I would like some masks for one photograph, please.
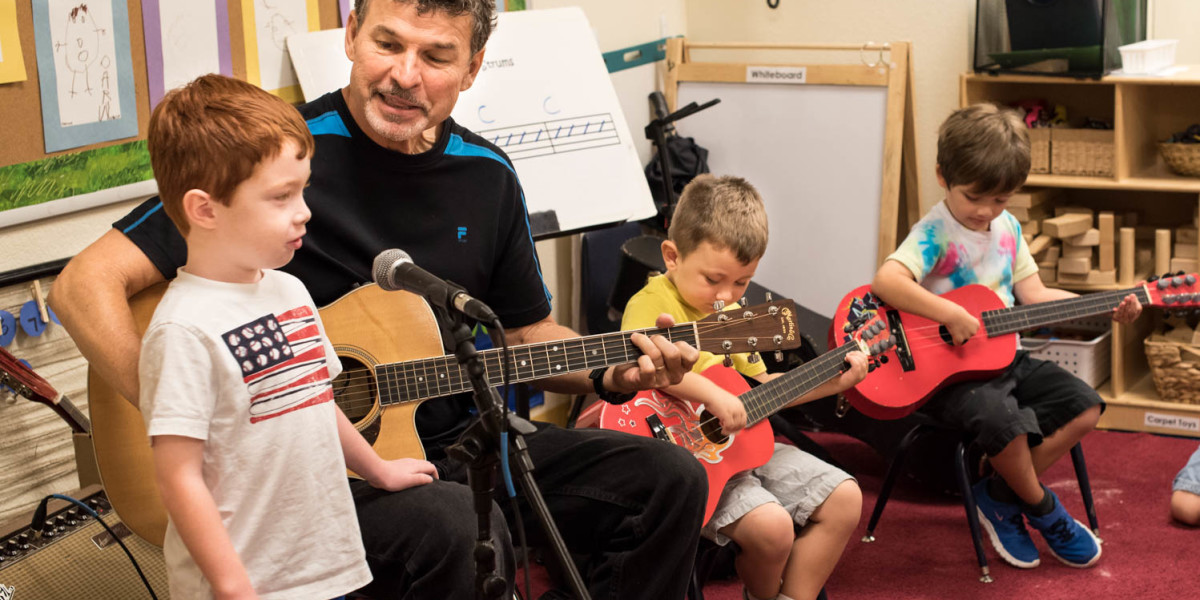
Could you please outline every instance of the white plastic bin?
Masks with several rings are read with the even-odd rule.
[[[1020,342],[1021,348],[1030,352],[1032,357],[1053,362],[1076,376],[1093,387],[1098,387],[1108,379],[1111,373],[1111,320],[1107,317],[1100,317],[1078,320],[1050,327],[1051,330],[1059,329],[1077,333],[1082,331],[1095,333],[1096,337],[1086,340],[1027,338],[1021,337]]]
[[[1158,40],[1147,40],[1118,47],[1122,60],[1122,69],[1125,74],[1148,74],[1157,72],[1174,65],[1177,40],[1171,39],[1162,39]]]

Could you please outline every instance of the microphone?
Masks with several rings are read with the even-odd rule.
[[[373,260],[373,279],[383,290],[390,291],[404,290],[423,296],[432,303],[445,309],[455,309],[468,317],[489,324],[498,320],[493,311],[484,303],[472,297],[463,289],[434,275],[415,265],[410,256],[401,249],[389,249],[382,252]]]

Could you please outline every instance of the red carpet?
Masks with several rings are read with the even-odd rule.
[[[1018,570],[1003,563],[984,538],[994,583],[979,583],[979,573],[960,500],[926,491],[921,485],[900,479],[876,532],[876,542],[867,545],[859,541],[881,485],[887,462],[864,443],[841,434],[812,434],[814,438],[857,476],[864,493],[864,512],[859,529],[826,587],[830,600],[946,598],[1003,598],[1070,599],[1190,597],[1195,591],[1200,565],[1200,530],[1173,525],[1168,515],[1171,480],[1200,442],[1154,435],[1097,431],[1083,441],[1103,543],[1103,556],[1094,568],[1079,570],[1062,565],[1046,551],[1043,540],[1034,532],[1035,541],[1043,551],[1041,566],[1031,570]],[[1087,521],[1068,456],[1049,471],[1042,480],[1057,493],[1070,512],[1083,523]],[[707,600],[741,600],[741,585],[735,580],[710,581],[703,590]],[[546,587],[542,573],[534,581],[535,599]]]

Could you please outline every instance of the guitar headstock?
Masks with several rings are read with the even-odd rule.
[[[1195,308],[1200,307],[1200,286],[1198,282],[1200,276],[1194,273],[1185,273],[1181,271],[1174,274],[1169,273],[1162,276],[1149,279],[1144,284],[1147,291],[1151,306],[1170,309],[1189,308]]]
[[[842,333],[843,344],[852,344],[868,356],[868,372],[875,370],[882,364],[888,362],[889,358],[886,353],[896,347],[898,342],[893,336],[886,315],[886,311],[878,310],[877,300],[869,292],[861,301],[860,310],[851,311]]]
[[[778,352],[798,348],[802,342],[797,320],[795,305],[792,300],[777,300],[751,306],[717,311],[696,323],[698,349],[716,354],[724,354],[774,351]]]
[[[0,347],[0,383],[9,386],[19,395],[27,399],[52,405],[59,395],[57,391],[43,378],[21,362],[4,348]]]

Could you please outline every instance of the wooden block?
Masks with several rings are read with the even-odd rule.
[[[1030,233],[1023,233],[1022,236],[1025,241],[1027,245],[1034,240],[1034,235]]]
[[[1196,242],[1189,243],[1181,242],[1177,242],[1174,244],[1173,257],[1175,258],[1196,259],[1198,256],[1198,250]]]
[[[1005,209],[1021,222],[1025,222],[1042,219],[1048,217],[1050,213],[1042,206],[1030,208],[1009,206]]]
[[[1109,271],[1091,270],[1084,274],[1070,274],[1060,272],[1058,276],[1058,282],[1065,285],[1076,284],[1099,285],[1111,285],[1116,283],[1116,271]]]
[[[1054,285],[1057,281],[1057,272],[1056,267],[1043,267],[1039,266],[1038,274],[1044,284],[1049,285]]]
[[[1051,237],[1047,235],[1037,235],[1032,241],[1028,243],[1029,249],[1031,254],[1035,255],[1041,252],[1050,246],[1051,242],[1053,241]]]
[[[1043,232],[1047,235],[1061,239],[1083,233],[1089,230],[1092,225],[1092,218],[1091,214],[1076,213],[1070,213],[1044,220],[1042,223]]]
[[[1187,273],[1193,273],[1197,272],[1198,261],[1194,258],[1171,258],[1169,265],[1169,269],[1172,273],[1180,271]]]
[[[1157,229],[1155,233],[1155,240],[1154,273],[1160,275],[1171,270],[1170,266],[1171,236],[1171,230],[1167,229]]]
[[[1073,274],[1086,275],[1092,268],[1092,263],[1090,255],[1085,257],[1080,257],[1060,258],[1058,262],[1057,267],[1059,274]]]
[[[1177,242],[1197,243],[1198,237],[1197,238],[1198,230],[1194,227],[1181,227],[1175,229],[1175,238]]]
[[[1055,206],[1054,211],[1055,217],[1071,214],[1084,214],[1090,217],[1094,214],[1093,210],[1087,207],[1075,206]]]
[[[1028,208],[1039,206],[1044,204],[1059,194],[1059,190],[1055,188],[1044,188],[1038,189],[1023,189],[1011,195],[1008,204],[1009,207]]]
[[[1115,215],[1111,212],[1101,212],[1098,216],[1098,228],[1100,241],[1098,255],[1098,265],[1099,270],[1104,271],[1115,270],[1115,264],[1116,247],[1115,242]]]
[[[1135,252],[1136,248],[1135,233],[1134,228],[1124,227],[1119,229],[1120,248],[1120,258],[1118,274],[1121,285],[1127,286],[1132,285],[1135,278]]]
[[[1100,244],[1100,231],[1096,228],[1091,228],[1083,233],[1063,239],[1064,244],[1068,244],[1076,246],[1096,246]]]
[[[1035,255],[1035,260],[1040,267],[1046,267],[1057,268],[1057,262],[1060,257],[1061,248],[1056,245],[1049,247],[1039,255]]]
[[[1034,221],[1024,222],[1021,225],[1023,233],[1030,233],[1036,235],[1041,231],[1041,220],[1032,220]]]
[[[1093,246],[1080,246],[1064,243],[1062,245],[1062,257],[1066,258],[1093,257]]]

